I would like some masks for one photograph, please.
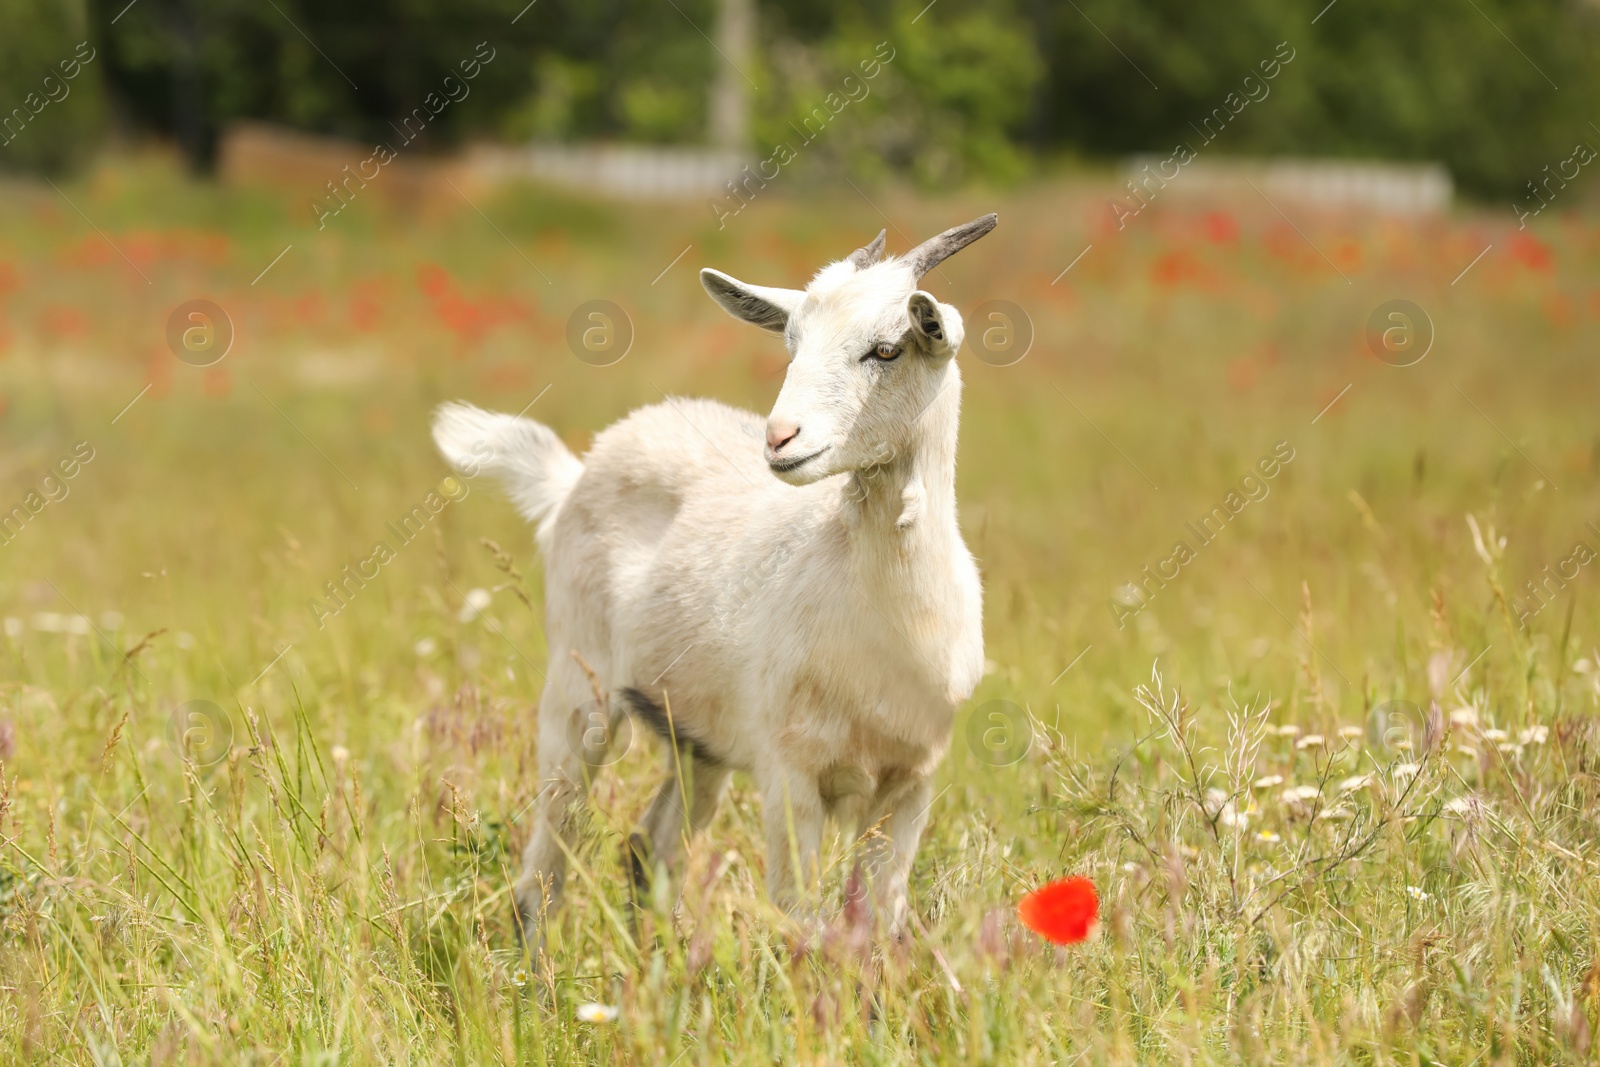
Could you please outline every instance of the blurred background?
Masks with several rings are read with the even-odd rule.
[[[1600,315],[1593,144],[1600,143],[1600,9],[1593,4],[1465,0],[1457,7],[1255,0],[1222,16],[1181,3],[795,3],[695,0],[644,3],[141,0],[85,4],[4,0],[0,232],[0,475],[7,510],[0,602],[16,673],[7,700],[52,703],[90,681],[96,660],[160,630],[170,676],[148,679],[148,716],[191,697],[246,704],[297,680],[330,700],[337,730],[387,736],[427,701],[478,685],[521,707],[538,687],[538,561],[511,510],[485,493],[448,505],[427,536],[358,588],[341,578],[444,474],[425,434],[430,406],[454,396],[544,419],[580,451],[598,428],[668,394],[704,394],[766,412],[785,370],[777,343],[720,315],[695,281],[705,264],[763,283],[792,285],[887,227],[891,251],[991,209],[1001,229],[942,268],[933,286],[969,317],[962,518],[986,572],[991,673],[980,696],[1103,730],[1121,724],[1132,679],[1166,656],[1221,693],[1233,684],[1359,709],[1420,687],[1452,569],[1498,571],[1460,595],[1528,633],[1571,634],[1584,569],[1545,578],[1592,530],[1582,506],[1599,458],[1585,342]],[[518,583],[478,541],[485,534],[510,554],[533,598],[505,603]],[[351,715],[382,691],[399,702],[392,716]],[[1272,455],[1293,457],[1261,485],[1243,482]],[[1214,537],[1195,523],[1221,505],[1229,527]],[[1461,661],[1489,642],[1453,639]]]
[[[1293,77],[1272,85],[1273,104],[1229,132],[1226,153],[1438,161],[1472,197],[1513,197],[1584,135],[1600,106],[1600,13],[1591,2],[1464,0],[1454,5],[1249,0],[1220,15],[1181,2],[916,2],[826,3],[690,0],[585,3],[415,0],[393,3],[209,0],[110,0],[106,3],[5,1],[0,96],[8,111],[43,91],[40,82],[85,39],[97,56],[71,84],[72,105],[20,116],[6,126],[5,169],[60,174],[114,145],[165,144],[194,174],[213,174],[238,123],[258,122],[362,142],[392,136],[392,128],[485,40],[496,56],[470,87],[474,102],[440,113],[414,148],[438,155],[476,142],[714,146],[764,159],[884,40],[895,53],[883,76],[799,168],[812,177],[904,178],[926,189],[976,180],[1019,180],[1046,167],[1170,149],[1284,41],[1294,51]]]

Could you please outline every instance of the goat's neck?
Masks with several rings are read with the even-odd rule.
[[[947,551],[958,539],[954,480],[961,387],[959,373],[952,363],[945,386],[917,420],[904,448],[883,464],[853,473],[844,488],[844,511],[858,545],[863,548],[887,544],[900,550]]]

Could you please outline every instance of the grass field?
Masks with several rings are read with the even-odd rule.
[[[720,230],[702,207],[617,208],[529,190],[355,204],[318,232],[300,196],[190,184],[158,159],[128,159],[71,185],[9,185],[0,210],[0,512],[24,509],[0,542],[0,1060],[48,1063],[1561,1063],[1600,1063],[1600,611],[1594,598],[1600,469],[1593,338],[1600,323],[1600,219],[1566,215],[1519,234],[1506,210],[1407,222],[1171,197],[1117,230],[1093,182],[933,199],[876,190],[759,199]],[[988,674],[961,720],[914,876],[915,936],[869,953],[842,919],[821,944],[796,952],[762,892],[759,801],[742,779],[693,853],[681,904],[662,899],[639,945],[627,933],[620,843],[655,787],[659,754],[643,737],[602,779],[547,966],[526,971],[513,945],[508,887],[535,787],[532,709],[544,670],[539,562],[527,531],[491,487],[465,483],[409,543],[389,533],[447,474],[426,436],[431,405],[456,397],[542,419],[580,450],[597,428],[665,394],[710,395],[766,413],[784,372],[778,343],[721,315],[694,278],[705,264],[765,284],[795,284],[885,226],[891,250],[992,209],[1001,228],[945,265],[929,287],[967,313],[972,350],[992,299],[1014,303],[1034,335],[1025,359],[968,353],[959,482],[963,527],[985,575]],[[1016,926],[1017,897],[1066,873],[1091,876],[1102,894],[1103,936],[1059,951]],[[235,328],[227,358],[204,369],[176,359],[166,337],[172,309],[199,297],[223,307]],[[597,298],[622,307],[635,335],[621,361],[596,367],[568,349],[568,315]],[[1425,359],[1375,358],[1366,323],[1380,305],[1405,299],[1433,323]],[[326,592],[385,539],[396,550],[377,576],[335,601]],[[577,1016],[590,1001],[621,1009],[611,1023]]]

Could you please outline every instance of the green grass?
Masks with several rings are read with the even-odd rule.
[[[540,602],[540,564],[525,528],[486,486],[449,506],[335,616],[310,604],[446,474],[426,438],[427,410],[452,396],[542,418],[579,449],[596,429],[664,393],[710,395],[765,412],[784,369],[774,340],[723,318],[694,282],[702,264],[767,284],[795,284],[884,224],[855,192],[759,200],[721,232],[702,208],[577,207],[533,190],[473,196],[507,239],[447,190],[424,205],[362,201],[317,233],[299,196],[191,185],[156,161],[132,160],[64,189],[133,267],[49,187],[14,186],[0,205],[0,509],[21,501],[82,440],[95,454],[0,553],[0,1059],[25,1062],[292,1063],[1594,1062],[1600,991],[1600,627],[1590,562],[1521,627],[1526,582],[1600,539],[1592,351],[1600,278],[1596,220],[1571,216],[1525,241],[1495,213],[1406,223],[1293,214],[1304,238],[1261,204],[1157,204],[1120,233],[1087,184],[930,200],[874,191],[891,215],[890,248],[995,208],[1001,229],[945,265],[929,286],[969,315],[991,298],[1023,307],[1037,335],[1021,363],[995,368],[968,354],[959,484],[964,529],[985,574],[988,675],[961,720],[914,876],[914,936],[864,956],[847,925],[800,952],[762,895],[759,801],[743,779],[690,859],[682,902],[662,900],[639,947],[625,929],[621,841],[656,785],[660,754],[642,738],[600,781],[547,967],[525,975],[511,935],[508,889],[535,787],[533,706],[544,666]],[[1058,951],[1016,927],[1014,903],[1026,889],[1067,872],[1093,877],[1103,898],[1103,937]],[[204,370],[176,361],[162,336],[172,307],[202,295],[227,308],[238,334],[226,361]],[[1426,360],[1404,369],[1373,360],[1361,336],[1371,310],[1398,297],[1426,307],[1438,331]],[[621,363],[596,369],[566,350],[566,315],[597,297],[625,307],[637,336]],[[1281,441],[1294,455],[1209,545],[1186,532]],[[997,700],[1031,713],[1027,754],[1006,766],[980,744]],[[173,717],[196,699],[223,709],[215,728],[217,763],[184,760]],[[1195,555],[1135,616],[1115,606],[1182,538]],[[614,1024],[575,1018],[589,1001],[619,1006]],[[1389,734],[1376,707],[1417,705]],[[482,614],[462,610],[471,589],[494,590]],[[504,571],[481,538],[503,547],[522,577]]]

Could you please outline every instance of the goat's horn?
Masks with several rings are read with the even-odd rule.
[[[968,223],[954,227],[921,243],[906,255],[905,260],[912,268],[915,275],[920,278],[951,256],[987,233],[996,226],[998,217],[996,213],[990,213]]]
[[[858,270],[865,269],[880,261],[883,256],[886,240],[886,229],[884,229],[867,245],[851,253],[848,259]]]

